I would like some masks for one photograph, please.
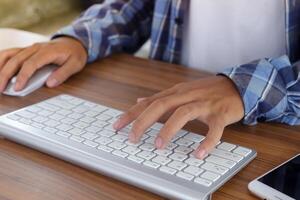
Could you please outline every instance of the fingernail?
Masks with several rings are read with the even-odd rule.
[[[146,98],[138,98],[137,101],[138,103],[144,100]]]
[[[163,143],[164,143],[162,138],[161,137],[157,137],[155,141],[155,144],[156,148],[160,149],[163,148]]]
[[[135,143],[136,139],[135,134],[131,132],[129,135],[129,140],[131,143]]]
[[[50,87],[55,87],[58,83],[58,81],[57,80],[53,78],[54,79],[50,79],[47,85]]]
[[[197,153],[198,154],[196,154],[199,159],[203,159],[206,155],[207,153],[204,149],[200,149]]]
[[[115,130],[119,130],[120,124],[120,120],[118,119],[113,125],[113,127]]]
[[[14,89],[15,91],[19,91],[21,88],[20,89],[20,85],[21,87],[20,82],[16,82],[15,88]]]

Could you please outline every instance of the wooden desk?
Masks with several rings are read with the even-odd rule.
[[[151,200],[164,198],[143,190],[104,176],[81,168],[26,147],[0,138],[0,199],[27,200],[69,200],[73,199],[84,200],[136,199]],[[56,89],[43,88],[29,96],[22,98],[0,96],[0,113],[5,113],[62,93],[66,93],[121,109],[127,109],[136,102],[137,97],[148,96],[158,91],[169,87],[179,82],[191,80],[207,76],[207,74],[165,63],[144,60],[125,55],[117,55],[86,67],[83,72],[75,76]],[[228,127],[225,131],[223,140],[256,149],[258,153],[258,157],[213,195],[214,199],[224,200],[229,199],[257,199],[246,190],[248,182],[294,155],[300,152],[300,127],[293,127],[277,124],[261,124],[251,127],[238,124]],[[206,127],[198,122],[194,122],[187,125],[187,129],[201,133],[205,133]]]

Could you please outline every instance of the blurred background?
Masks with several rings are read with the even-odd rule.
[[[63,27],[69,24],[76,18],[86,9],[94,4],[101,3],[105,0],[49,0],[51,1],[43,0],[0,0],[0,28],[15,28],[36,33],[41,34],[45,36],[50,36],[58,30]],[[148,57],[150,49],[150,41],[146,42],[141,49],[135,53],[135,56],[146,58]],[[4,38],[1,39],[10,42]]]
[[[68,24],[77,17],[85,9],[93,4],[102,2],[102,0],[49,0],[51,1],[43,0],[0,0],[0,28],[4,27],[7,28],[16,28],[20,29],[34,32],[39,33],[45,35],[50,35],[56,31],[60,28]]]

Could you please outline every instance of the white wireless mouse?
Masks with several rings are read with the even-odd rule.
[[[58,67],[54,65],[47,65],[36,71],[27,83],[24,89],[19,91],[16,91],[14,90],[16,81],[16,76],[13,77],[9,82],[6,88],[3,92],[3,94],[11,96],[25,96],[40,88],[44,85],[51,73]]]

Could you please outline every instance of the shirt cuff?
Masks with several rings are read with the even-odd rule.
[[[59,37],[70,37],[75,39],[79,41],[83,46],[86,49],[88,56],[87,62],[90,63],[96,60],[97,59],[97,55],[94,53],[98,51],[93,51],[89,43],[89,41],[86,34],[81,34],[80,27],[76,27],[76,25],[69,25],[71,26],[67,26],[61,29],[51,36],[51,40],[52,40]]]
[[[242,99],[244,106],[244,115],[243,122],[244,124],[253,125],[260,121],[264,121],[269,120],[276,117],[283,112],[284,108],[287,104],[286,99],[286,88],[278,73],[281,68],[291,65],[289,60],[287,56],[283,56],[275,59],[264,59],[247,64],[229,68],[218,74],[219,75],[223,75],[229,78],[235,84]]]

